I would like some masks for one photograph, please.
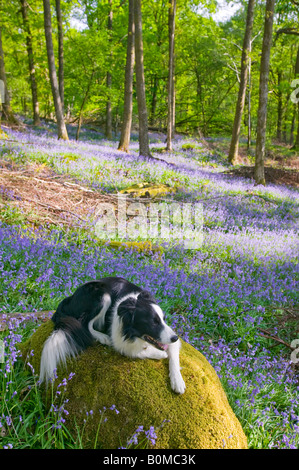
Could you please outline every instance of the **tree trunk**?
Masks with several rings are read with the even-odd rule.
[[[297,130],[296,141],[293,147],[291,148],[298,149],[299,149],[299,102],[298,100],[297,107]],[[299,78],[299,47],[298,47],[296,60],[295,69],[295,78]]]
[[[134,12],[134,0],[129,0],[128,34],[126,63],[125,76],[124,104],[124,110],[123,121],[122,125],[121,134],[118,150],[128,152],[129,148],[131,131],[132,116],[133,104],[133,76],[134,70],[135,48],[135,35]]]
[[[279,142],[281,142],[282,138],[282,129],[283,109],[283,96],[281,88],[282,71],[278,71],[278,97],[277,116],[277,128],[276,137]]]
[[[297,108],[295,104],[294,105],[293,111],[291,124],[290,135],[289,144],[292,146],[294,142],[294,132],[295,128],[296,114]]]
[[[58,62],[59,66],[58,73],[59,91],[60,95],[62,111],[62,112],[64,116],[64,63],[63,40],[63,23],[62,18],[61,5],[60,0],[56,0],[56,13],[57,17],[58,35]]]
[[[174,114],[175,116],[174,107],[174,49],[175,27],[176,1],[177,0],[171,0],[169,4],[168,24],[169,34],[169,65],[168,88],[168,109],[167,132],[167,140],[166,151],[172,151],[172,142],[174,122]]]
[[[251,48],[251,39],[253,24],[254,12],[255,0],[249,0],[248,5],[247,13],[246,26],[243,44],[242,53],[241,63],[240,82],[237,103],[236,107],[234,123],[233,127],[232,136],[228,158],[229,162],[234,165],[238,162],[238,154],[239,142],[242,118],[244,107],[246,93],[248,70],[248,64],[249,52]]]
[[[273,20],[274,18],[275,0],[267,0],[266,5],[262,51],[260,69],[259,100],[257,127],[256,147],[255,164],[255,168],[254,172],[256,184],[261,184],[265,185],[264,162],[265,151],[266,129],[267,113],[268,91],[269,68],[270,62],[270,56],[272,41]]]
[[[10,105],[10,97],[8,91],[7,85],[5,68],[4,59],[4,53],[2,43],[2,33],[1,24],[0,26],[0,79],[2,82],[3,89],[4,93],[4,101],[2,98],[2,113],[5,120],[8,124],[13,125],[19,126],[21,124],[20,123],[17,118],[15,118]],[[1,101],[0,99],[0,103],[1,105]]]
[[[111,96],[111,92],[112,78],[110,70],[108,70],[106,76],[106,84],[108,93],[108,97],[106,105],[106,135],[107,139],[112,139],[112,115]],[[111,47],[112,37],[111,38],[112,28],[112,21],[113,17],[112,4],[112,0],[109,0],[109,5],[108,26],[107,24],[108,30],[110,47]],[[109,67],[111,67],[111,62],[112,55],[110,51],[110,56]]]
[[[154,126],[155,122],[155,118],[157,102],[157,96],[158,86],[159,82],[157,74],[155,74],[154,77],[152,97],[151,101],[150,118],[150,125],[153,126]]]
[[[141,4],[141,0],[134,0],[134,11],[135,33],[135,45],[136,67],[136,79],[137,101],[138,107],[139,129],[139,155],[151,157],[149,146],[148,127],[147,109],[146,105],[145,82],[144,76],[143,53],[142,26]]]
[[[95,69],[94,68],[90,77],[86,91],[83,99],[81,105],[79,113],[78,125],[76,135],[76,139],[78,142],[82,123],[82,118],[83,110],[89,94],[90,88],[92,84],[93,78],[95,73]]]
[[[54,53],[53,47],[52,34],[51,13],[50,0],[43,0],[44,10],[44,23],[46,42],[48,60],[49,72],[50,79],[55,109],[57,124],[58,139],[68,140],[68,136],[63,114],[60,94],[56,71]]]
[[[248,131],[247,146],[247,150],[249,151],[251,147],[252,135],[252,127],[251,106],[251,85],[252,87],[251,80],[251,59],[252,41],[250,41],[249,57],[248,62]]]
[[[38,95],[37,88],[37,84],[35,72],[34,58],[33,54],[32,37],[30,26],[27,14],[27,5],[26,0],[20,0],[21,6],[22,18],[23,16],[24,29],[26,36],[26,42],[28,58],[29,72],[32,96],[33,117],[34,125],[40,125],[39,108]]]
[[[297,132],[295,145],[291,148],[295,149],[299,149],[299,102],[297,105]]]

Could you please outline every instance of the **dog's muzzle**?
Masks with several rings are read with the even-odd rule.
[[[146,335],[145,334],[142,338],[147,342],[151,344],[158,349],[162,351],[166,351],[168,348],[169,344],[164,344],[159,342],[150,336]],[[177,341],[179,339],[178,336],[174,335],[170,338],[171,343],[173,343]]]

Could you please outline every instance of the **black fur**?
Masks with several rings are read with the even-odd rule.
[[[112,346],[120,353],[128,357],[144,359],[162,359],[169,357],[169,364],[172,389],[178,393],[184,393],[185,387],[179,368],[179,338],[171,328],[166,324],[164,315],[153,296],[147,291],[120,277],[108,277],[102,279],[91,281],[77,288],[73,295],[66,298],[59,304],[52,318],[54,325],[54,330],[52,334],[46,341],[42,352],[40,380],[48,380],[59,363],[66,361],[68,357],[74,357],[80,352],[93,344],[95,340],[105,345]]]

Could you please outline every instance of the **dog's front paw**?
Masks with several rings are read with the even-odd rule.
[[[163,351],[160,351],[156,350],[155,354],[153,356],[154,359],[164,359],[168,358],[167,352]]]
[[[177,393],[179,394],[183,394],[185,392],[186,386],[181,374],[175,374],[174,376],[170,376],[171,386],[172,390]]]
[[[156,348],[150,348],[147,352],[147,357],[151,359],[157,359],[155,360],[165,359],[168,357],[167,353],[164,351],[157,350]]]

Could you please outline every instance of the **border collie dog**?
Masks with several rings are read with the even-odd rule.
[[[179,355],[180,347],[180,340],[173,330],[165,322],[165,316],[153,297],[149,292],[120,277],[108,277],[102,279],[88,282],[78,288],[73,295],[62,300],[52,318],[55,326],[53,332],[46,341],[42,352],[40,370],[40,382],[47,381],[51,378],[59,363],[65,363],[68,357],[74,357],[89,346],[96,340],[105,345],[111,346],[122,355],[133,358],[146,359],[160,359],[169,358],[169,373],[171,387],[175,393],[183,394],[185,390],[185,384],[180,371]]]

